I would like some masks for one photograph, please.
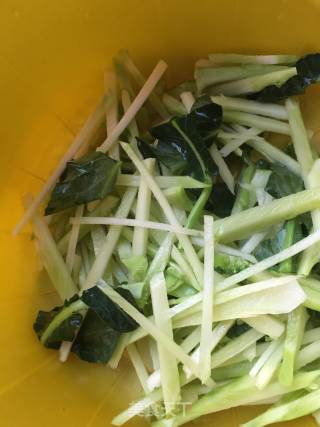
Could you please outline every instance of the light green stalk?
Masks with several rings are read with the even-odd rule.
[[[317,280],[312,278],[300,278],[299,282],[303,289],[307,297],[307,298],[304,303],[304,306],[313,310],[320,311],[320,281]]]
[[[169,203],[176,207],[180,209],[182,209],[188,212],[192,211],[194,207],[194,203],[189,198],[186,192],[183,187],[172,187],[164,190],[163,192]],[[192,228],[194,227],[189,227]]]
[[[315,245],[315,246],[305,251],[302,256],[299,266],[299,273],[306,276],[309,275],[314,265],[319,261],[320,245]],[[307,178],[308,184],[310,188],[315,188],[319,187],[320,177],[320,159],[317,159],[314,163],[312,168]],[[320,230],[320,209],[317,209],[313,211],[312,210],[311,214],[313,225],[314,230]]]
[[[288,320],[287,324],[285,341],[284,343],[283,358],[279,372],[279,381],[282,385],[286,386],[290,386],[292,384],[297,356],[300,349],[307,319],[307,314],[305,308],[301,306],[296,309],[292,312],[288,314]]]
[[[236,197],[232,211],[232,215],[247,209],[250,207],[250,194],[249,190],[244,186],[250,183],[255,174],[256,168],[254,165],[248,165],[243,171],[240,178],[239,183],[238,189]]]
[[[241,427],[261,427],[278,422],[281,422],[295,419],[309,414],[319,409],[320,407],[320,390],[317,390],[302,397],[294,400],[286,404],[281,405],[277,405],[264,412],[263,414],[248,422],[242,425]]]
[[[255,139],[251,139],[246,142],[246,144],[253,148],[264,156],[269,160],[273,162],[278,162],[282,164],[288,168],[292,172],[299,176],[301,175],[301,168],[298,162],[294,159],[275,146],[268,142],[264,138],[260,137]]]
[[[283,64],[292,64],[296,63],[299,58],[295,55],[286,54],[282,55],[250,55],[227,53],[216,53],[208,55],[210,61],[216,64],[263,64],[268,65]]]
[[[178,116],[187,114],[187,111],[182,102],[177,99],[173,96],[167,93],[165,93],[162,97],[162,101],[165,106],[170,113],[175,116]]]
[[[109,230],[106,237],[105,242],[101,249],[99,254],[96,258],[83,286],[83,289],[87,289],[95,285],[96,282],[103,277],[103,274],[107,267],[118,241],[121,234],[122,226],[109,226]],[[128,188],[125,193],[117,210],[114,217],[121,218],[126,218],[130,211],[130,209],[136,197],[137,192],[137,188]]]
[[[119,201],[117,197],[112,196],[108,196],[98,204],[95,209],[85,215],[91,217],[106,216],[115,208]],[[62,255],[65,255],[67,251],[69,239],[70,237],[71,231],[69,231],[60,240],[57,245],[59,250]],[[78,239],[79,242],[83,238],[96,226],[94,225],[82,225],[81,224]]]
[[[150,212],[151,196],[151,192],[149,188],[143,180],[141,180],[140,183],[137,200],[136,213],[135,217],[137,221],[138,220],[146,221],[149,220]],[[148,229],[140,227],[135,227],[134,230],[132,244],[132,255],[136,257],[137,256],[145,256],[147,251]],[[155,159],[145,159],[144,162],[149,172],[152,173],[155,165]]]
[[[288,120],[288,115],[285,107],[277,104],[265,103],[249,100],[238,98],[226,97],[222,95],[220,96],[212,96],[211,101],[217,104],[228,110],[242,111],[248,113],[256,114],[281,120]]]
[[[242,125],[252,127],[266,131],[273,132],[286,135],[290,135],[290,129],[288,124],[282,121],[278,120],[272,118],[264,117],[258,115],[235,111],[228,110],[224,110],[223,115],[223,121],[226,123],[233,123]]]
[[[125,143],[121,143],[122,147],[135,165],[151,190],[154,196],[158,202],[167,218],[168,222],[172,225],[179,228],[181,226],[172,208],[165,197],[163,193],[156,183],[152,175],[148,171],[129,145],[130,144]],[[197,256],[196,252],[193,247],[190,240],[186,235],[178,234],[177,237],[184,251],[185,255],[189,262],[191,267],[193,270],[200,285],[202,285],[203,279],[203,267]]]
[[[305,184],[305,188],[310,189],[319,187],[320,169],[320,160],[314,162],[313,152],[310,144],[306,128],[305,128],[298,101],[290,97],[286,102],[286,107],[288,112],[291,135],[297,159],[300,165],[303,179]],[[304,252],[303,256],[300,263],[298,271],[299,274],[308,275],[311,271],[313,267],[319,260],[319,255],[320,245],[317,245]],[[311,213],[313,224],[314,231],[320,229],[320,208]]]
[[[129,73],[141,88],[145,84],[146,80],[143,75],[137,67],[130,56],[127,50],[122,49],[119,53],[118,57],[123,64]],[[165,121],[169,116],[168,112],[155,91],[153,91],[149,96],[149,101],[154,109]]]
[[[250,64],[246,65],[238,65],[230,67],[226,66],[210,68],[196,68],[194,75],[199,93],[203,92],[205,88],[222,83],[227,82],[253,77],[253,76],[264,75],[271,72],[286,71],[288,70],[287,67],[277,65]],[[216,94],[215,88],[213,89]],[[224,93],[223,91],[220,93]]]
[[[264,75],[256,75],[252,77],[244,78],[230,82],[218,85],[210,89],[210,95],[222,95],[235,96],[258,92],[270,85],[274,85],[280,86],[286,82],[290,78],[297,74],[297,71],[295,67],[289,68],[285,67],[284,69],[263,74]]]
[[[291,246],[294,242],[294,236],[296,225],[296,220],[291,220],[286,222],[285,227],[285,234],[283,244],[281,248],[281,250],[285,249]],[[278,270],[279,272],[284,274],[291,273],[293,269],[293,260],[294,259],[290,258],[286,260],[285,260],[279,264]]]
[[[171,419],[167,420],[160,420],[152,424],[152,427],[178,427],[201,416],[233,407],[247,404],[264,400],[306,387],[316,381],[320,373],[319,371],[304,373],[302,372],[296,375],[293,383],[291,387],[285,388],[276,382],[272,383],[262,390],[258,390],[255,384],[255,379],[250,376],[245,376],[235,380],[215,389],[201,397],[186,411],[182,411]],[[320,400],[318,396],[318,405]]]
[[[215,220],[215,233],[216,237],[219,242],[231,242],[235,240],[243,239],[259,231],[265,230],[272,225],[291,219],[305,212],[311,211],[320,207],[320,189],[305,190],[279,199],[274,200],[265,206],[259,206],[249,209],[219,220]]]
[[[59,251],[46,222],[38,213],[35,213],[32,218],[32,223],[33,231],[39,243],[40,252],[43,259],[44,265],[53,284],[60,297],[63,301],[72,297],[78,291],[77,287],[73,281],[70,272]],[[31,205],[33,201],[32,197],[27,195],[24,200],[24,204],[27,209]]]

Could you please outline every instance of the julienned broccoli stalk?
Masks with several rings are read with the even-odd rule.
[[[288,248],[294,243],[295,239],[296,220],[292,219],[294,220],[287,221],[284,227],[285,230],[285,234],[282,247],[281,250]],[[293,260],[292,258],[288,258],[288,259],[280,263],[278,269],[279,272],[285,274],[291,273],[293,270]]]
[[[167,93],[164,93],[162,97],[162,101],[165,106],[170,113],[175,116],[180,116],[187,114],[187,111],[185,107],[181,101],[177,99],[173,96]]]
[[[118,139],[123,132],[128,126],[133,119],[144,104],[167,68],[167,64],[163,61],[159,61],[159,62],[150,75],[132,103],[126,112],[112,131],[98,149],[100,151],[104,152],[108,152]]]
[[[292,139],[295,152],[298,161],[301,167],[302,177],[303,177],[306,188],[309,188],[308,175],[310,172],[314,162],[314,160],[309,141],[306,129],[305,128],[302,117],[298,101],[294,100],[293,98],[289,98],[286,102],[286,106],[288,114],[290,129],[290,134]]]
[[[153,277],[157,274],[164,272],[169,262],[173,244],[175,237],[173,233],[169,233],[163,240],[161,244],[157,250],[151,262],[148,270],[145,275],[143,282],[144,284],[142,296],[142,302],[143,306],[148,300],[150,295],[150,282]]]
[[[297,282],[290,277],[282,277],[280,278],[273,278],[253,285],[249,285],[238,287],[230,291],[217,294],[216,302],[215,317],[216,321],[233,318],[251,318],[256,316],[265,315],[271,311],[278,314],[290,312],[304,301],[305,296]],[[201,324],[201,306],[202,294],[200,293],[188,297],[185,301],[170,308],[168,316],[176,318],[174,327],[182,327],[180,323],[190,326],[190,320],[192,320],[191,324],[197,325]],[[134,332],[130,338],[131,343],[146,336],[146,332],[140,329]],[[264,305],[256,303],[261,301],[262,295],[264,299]],[[291,297],[287,300],[288,294]],[[275,298],[277,294],[280,298]],[[238,279],[235,279],[236,284]],[[238,274],[233,276],[240,276]],[[226,279],[220,283],[223,283]]]
[[[170,419],[157,421],[152,424],[152,427],[178,427],[201,416],[237,406],[241,406],[252,403],[266,400],[276,396],[280,396],[287,393],[307,387],[315,382],[319,377],[320,371],[314,371],[312,372],[305,372],[297,373],[291,387],[285,388],[276,382],[269,384],[264,390],[258,390],[255,384],[255,379],[250,376],[245,376],[235,380],[215,389],[201,397],[186,411],[180,413]],[[319,396],[318,398],[318,406],[319,404]]]
[[[214,369],[222,365],[230,359],[231,359],[235,356],[248,348],[253,344],[257,342],[263,335],[251,328],[250,330],[235,338],[225,345],[213,353],[211,357],[211,368]]]
[[[215,221],[215,236],[218,241],[227,243],[245,238],[256,232],[261,231],[277,223],[294,218],[302,213],[314,210],[320,207],[320,189],[312,189],[303,191],[275,200],[264,206],[259,206],[249,209],[219,220]]]
[[[134,281],[141,281],[143,280],[147,269],[148,263],[146,255],[147,254],[148,228],[136,227],[134,229],[132,244],[132,256],[127,259],[127,268],[128,266],[128,260],[132,264],[131,272],[131,276]],[[138,191],[135,220],[145,221],[149,221],[151,198],[151,192],[149,188],[142,179]],[[155,159],[146,159],[144,162],[148,170],[152,173],[155,165]],[[139,274],[132,274],[133,269],[137,271],[134,266],[138,264],[139,265],[143,264],[147,268],[139,269]]]
[[[259,316],[248,318],[243,319],[247,324],[256,330],[274,339],[279,337],[284,333],[285,327],[283,323],[275,317],[270,315],[259,315]]]
[[[222,180],[224,181],[228,188],[231,193],[234,194],[234,188],[235,184],[234,182],[234,178],[227,164],[223,158],[215,143],[210,147],[210,153],[214,161],[217,166]]]
[[[152,176],[145,167],[128,144],[123,142],[120,144],[135,165],[145,180],[162,209],[169,223],[174,226],[179,228],[181,226],[172,208],[165,197]],[[185,255],[189,262],[200,284],[202,284],[203,278],[203,271],[201,263],[198,258],[194,249],[188,237],[181,234],[180,233],[177,237],[185,253]]]
[[[44,265],[51,280],[56,290],[63,301],[70,298],[79,290],[73,281],[67,266],[62,257],[47,225],[44,219],[37,213],[33,216],[32,223],[34,233],[39,243],[40,252],[43,259]],[[32,196],[26,196],[24,200],[25,207],[28,208],[32,202]]]
[[[245,210],[252,206],[250,206],[250,191],[246,187],[251,181],[256,171],[256,167],[253,165],[248,165],[242,172],[240,177],[234,205],[232,209],[232,215]]]
[[[143,87],[146,81],[146,80],[131,58],[127,50],[122,49],[118,54],[119,59],[127,70],[129,74],[130,74],[140,87]],[[163,119],[167,119],[169,116],[168,112],[155,91],[153,91],[149,97],[149,101],[151,105],[154,109]]]
[[[99,254],[96,258],[92,267],[88,274],[85,282],[82,289],[87,289],[93,286],[103,275],[110,260],[116,245],[121,234],[121,226],[110,226],[104,244],[101,249]],[[137,188],[128,188],[125,193],[115,214],[115,217],[120,218],[126,218],[135,199],[137,192]]]
[[[281,338],[275,341],[277,343],[270,356],[260,370],[256,377],[256,385],[259,390],[264,389],[271,381],[274,375],[278,369],[282,358],[283,350],[283,341]]]
[[[145,394],[148,394],[149,391],[147,383],[148,373],[146,367],[142,358],[135,344],[129,344],[131,345],[127,346],[127,351],[132,364],[134,368],[140,383],[142,387]]]
[[[187,261],[184,254],[173,244],[171,252],[171,259],[181,270],[185,277],[186,283],[190,285],[195,289],[201,289],[195,275],[192,270],[191,266]],[[154,230],[150,230],[150,237],[158,246],[162,246],[163,238]],[[149,254],[153,257],[155,256],[156,252],[155,248],[149,242],[148,248]]]
[[[107,216],[117,205],[119,201],[117,197],[109,195],[104,199],[90,212],[86,213],[86,216],[91,217]],[[68,245],[69,240],[71,232],[69,231],[58,241],[57,246],[62,255],[65,255],[67,251]],[[78,240],[79,241],[87,235],[96,225],[81,225],[79,233]]]
[[[185,189],[200,189],[208,187],[208,184],[201,181],[195,179],[189,176],[181,176],[177,175],[169,176],[163,175],[159,175],[154,177],[160,188],[168,190],[175,186],[181,187]],[[116,180],[116,185],[120,186],[139,187],[141,181],[141,177],[137,175],[125,174],[119,174]]]
[[[261,415],[250,421],[248,423],[242,424],[242,427],[261,427],[278,422],[288,421],[294,419],[310,414],[320,408],[320,390],[318,390],[310,393],[297,399],[295,399],[288,403],[280,405],[276,405],[272,407],[266,411]]]
[[[161,384],[166,412],[168,414],[175,410],[181,399],[180,388],[180,382],[177,361],[174,355],[170,352],[158,342],[157,343],[160,367]],[[165,279],[163,273],[157,273],[150,281],[151,298],[155,322],[155,324],[169,339],[173,340],[172,320],[167,315],[169,307]]]
[[[298,101],[290,98],[286,102],[286,106],[288,113],[291,135],[296,155],[301,168],[301,171],[305,186],[305,188],[316,188],[319,186],[320,170],[320,160],[315,161],[313,155],[306,130],[301,113]],[[319,260],[319,255],[318,255],[320,248],[318,244],[313,247],[308,249],[303,255],[298,270],[299,274],[308,275],[314,266]],[[320,229],[320,209],[316,209],[311,212],[314,231]]]
[[[286,135],[290,135],[290,129],[288,124],[282,121],[271,118],[243,112],[238,111],[224,110],[223,117],[223,121],[226,123],[233,123],[242,125],[252,127],[266,131],[273,132]]]
[[[313,267],[319,260],[319,256],[320,246],[316,244],[315,246],[304,252],[299,265],[299,273],[304,275],[308,275],[311,271]],[[320,178],[320,159],[317,159],[314,163],[310,172],[307,178],[308,183],[310,188],[316,188],[319,186]],[[313,224],[313,228],[316,230],[320,229],[320,209],[317,209],[313,211],[312,210],[311,215]]]
[[[204,216],[204,276],[203,291],[202,312],[201,333],[199,351],[199,370],[202,383],[207,383],[210,377],[211,369],[211,362],[210,358],[212,349],[210,347],[210,340],[212,333],[213,314],[214,296],[214,289],[215,285],[214,280],[214,270],[213,266],[214,260],[214,221],[212,216]]]
[[[187,219],[186,226],[188,228],[192,228],[196,225],[203,210],[207,202],[212,190],[212,186],[207,186],[209,187],[202,189],[201,193],[190,212]]]
[[[180,94],[180,96],[181,100],[186,109],[188,113],[190,113],[195,102],[195,98],[191,91],[185,91]]]
[[[222,366],[212,371],[212,378],[216,381],[221,381],[239,378],[248,375],[250,370],[251,364],[251,362],[247,361],[242,361],[244,362],[240,362],[226,366]]]
[[[304,303],[305,307],[313,310],[320,311],[320,281],[309,277],[307,278],[303,278],[299,279],[299,283],[300,283],[307,297]]]
[[[248,78],[253,76],[264,75],[273,72],[283,71],[287,71],[289,69],[280,65],[247,64],[249,65],[237,65],[230,67],[201,68],[196,69],[194,75],[197,86],[198,92],[202,93],[207,87],[215,85],[226,82]],[[226,93],[222,91],[221,93]]]
[[[252,74],[252,77],[249,77],[240,79],[226,83],[222,83],[209,89],[211,95],[222,95],[220,94],[231,96],[245,95],[261,91],[263,89],[268,86],[273,85],[280,86],[292,77],[297,75],[297,71],[295,67],[286,68],[278,70],[271,72],[263,73],[262,75],[258,75],[258,73]]]
[[[220,322],[216,323],[212,330],[210,330],[210,334],[208,337],[208,341],[206,344],[210,354],[213,352],[227,334],[230,329],[234,324],[234,320],[226,320],[228,321]],[[194,350],[190,356],[201,365],[200,357],[200,353],[201,349],[199,344]],[[207,380],[207,385],[212,387],[213,383],[211,377],[211,357],[209,354],[209,368],[210,376]],[[184,368],[184,371],[188,380],[192,380],[191,372],[186,368]],[[199,327],[203,330],[202,326]]]
[[[286,331],[286,335],[284,343],[283,352],[283,358],[279,372],[279,381],[282,385],[287,386],[292,384],[297,356],[302,342],[304,332],[307,319],[307,315],[306,310],[303,306],[297,308],[292,312],[288,314],[288,318]]]
[[[310,235],[294,244],[290,247],[257,263],[252,265],[245,269],[231,276],[225,278],[220,281],[218,285],[218,290],[221,291],[229,288],[243,281],[260,274],[263,273],[263,280],[269,278],[268,272],[266,277],[266,270],[267,270],[276,265],[287,259],[296,255],[311,246],[319,242],[320,238],[320,231],[316,232],[311,234]]]
[[[174,356],[191,370],[193,374],[197,377],[199,376],[198,367],[193,361],[177,344],[158,328],[154,325],[155,324],[142,314],[131,304],[114,290],[104,282],[101,281],[101,290],[116,304],[135,321],[161,345],[166,348],[166,350]]]
[[[214,309],[214,321],[221,321],[231,319],[243,319],[255,317],[268,314],[274,314],[276,315],[289,313],[303,303],[305,299],[305,295],[297,281],[293,280],[281,283],[274,279],[271,284],[257,283],[235,288],[229,291],[217,294]],[[176,306],[172,308],[173,313],[171,312],[174,317],[174,328],[180,328],[190,326],[195,326],[201,324],[201,299],[195,303],[191,304],[199,294],[192,296],[181,305],[190,303],[189,307],[185,308],[182,313],[176,314],[173,312],[177,310]],[[228,298],[228,300],[222,300],[222,298]],[[247,288],[242,290],[242,287]]]
[[[277,104],[267,103],[263,103],[251,100],[243,99],[239,98],[227,97],[223,95],[219,96],[212,96],[211,98],[212,102],[222,106],[225,110],[232,110],[255,114],[280,120],[288,120],[288,115],[285,107]]]
[[[320,349],[320,342],[319,340],[311,343],[310,344],[303,347],[298,354],[297,357],[296,365],[297,369],[301,369],[310,364],[318,359],[318,357]]]
[[[285,54],[283,55],[251,55],[223,53],[215,53],[208,55],[210,61],[215,64],[231,64],[229,65],[238,64],[262,64],[266,65],[287,64],[293,64],[297,62],[298,58],[296,55]]]
[[[246,144],[253,148],[260,153],[269,160],[273,162],[278,162],[285,166],[292,172],[299,176],[301,175],[301,169],[299,163],[294,159],[284,152],[261,137],[257,138],[246,141]]]
[[[189,198],[184,188],[182,187],[176,187],[176,186],[164,190],[163,192],[169,203],[178,208],[187,211],[185,212],[189,212],[193,209],[194,205],[193,201]],[[207,201],[207,197],[203,197],[206,199]]]
[[[142,307],[148,299],[150,294],[150,281],[156,274],[163,273],[169,261],[170,255],[175,252],[180,254],[180,257],[184,258],[183,257],[178,250],[174,251],[172,246],[175,239],[175,235],[171,233],[166,236],[161,243],[158,249],[153,254],[153,258],[143,283],[143,290],[141,298]],[[148,334],[142,329],[135,334],[129,336],[125,339],[123,338],[117,347],[117,356],[113,362],[116,364],[124,350],[126,345],[128,342],[132,343],[142,338]],[[192,271],[185,270],[186,274],[192,275]],[[178,261],[181,259],[179,257]]]

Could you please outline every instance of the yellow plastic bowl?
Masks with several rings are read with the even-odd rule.
[[[170,84],[191,76],[194,61],[210,52],[277,53],[298,53],[320,51],[319,23],[320,19],[320,1],[314,0],[89,0],[44,1],[40,0],[2,0],[0,10],[0,107],[1,111],[0,142],[1,282],[0,306],[1,332],[0,369],[0,423],[2,427],[90,427],[109,426],[114,415],[126,407],[135,397],[139,389],[129,366],[124,360],[117,371],[79,361],[76,357],[70,357],[70,363],[62,364],[58,362],[56,353],[42,348],[31,329],[38,307],[49,308],[54,300],[54,293],[44,274],[39,272],[37,256],[27,227],[18,238],[11,237],[11,230],[22,214],[21,195],[27,191],[37,192],[103,91],[103,71],[119,48],[127,47],[144,73],[148,74],[158,59],[162,58],[169,63],[168,80]],[[259,408],[230,411],[202,418],[197,425],[235,426],[257,413]],[[306,123],[316,132],[320,126],[320,89],[313,87],[303,99]],[[311,418],[286,424],[292,426],[314,426]],[[143,418],[138,418],[129,425],[144,426]]]

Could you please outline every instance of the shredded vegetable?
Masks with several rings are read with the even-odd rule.
[[[133,404],[123,401],[123,411],[112,420],[113,425],[120,426],[135,417],[145,415],[154,427],[177,427],[202,416],[237,406],[269,404],[273,405],[242,427],[258,427],[311,414],[319,421],[320,339],[320,251],[320,159],[309,140],[312,130],[306,128],[298,96],[308,86],[320,80],[320,54],[312,54],[299,58],[294,55],[251,55],[215,53],[196,62],[194,79],[172,88],[166,87],[163,77],[167,65],[161,60],[146,79],[127,51],[121,50],[114,60],[114,70],[105,74],[105,94],[35,199],[30,196],[24,198],[25,214],[14,230],[16,235],[29,220],[42,263],[61,301],[60,306],[38,313],[33,326],[40,343],[49,348],[58,349],[60,362],[66,362],[71,351],[86,362],[107,364],[112,369],[122,369],[120,362],[126,353],[140,385],[140,393]]]

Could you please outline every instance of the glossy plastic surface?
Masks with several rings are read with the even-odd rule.
[[[0,214],[0,237],[1,292],[0,299],[1,348],[0,355],[0,423],[2,427],[75,427],[109,427],[112,416],[127,406],[135,397],[139,388],[126,361],[121,364],[121,368],[115,372],[106,367],[89,365],[73,357],[64,365],[59,364],[55,353],[42,349],[32,330],[32,322],[39,307],[48,308],[55,298],[46,276],[38,271],[37,257],[27,227],[17,239],[11,236],[10,231],[22,213],[20,198],[24,192],[38,190],[94,105],[103,89],[103,71],[119,48],[127,47],[142,70],[147,74],[160,57],[169,63],[168,82],[173,83],[191,76],[193,61],[211,52],[275,53],[320,51],[319,25],[320,15],[320,1],[314,0],[123,0],[66,0],[62,1],[22,0],[2,0],[0,7],[0,182],[1,189]],[[235,426],[257,413],[257,408],[235,410],[203,418],[195,426]],[[307,125],[316,132],[320,127],[320,88],[312,88],[303,100]],[[312,418],[286,424],[290,426],[312,426]],[[143,418],[137,418],[130,426],[144,426]]]

